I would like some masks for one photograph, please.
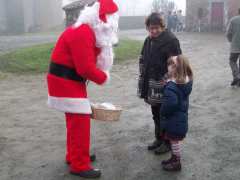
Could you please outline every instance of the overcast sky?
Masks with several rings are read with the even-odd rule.
[[[150,13],[151,12],[152,2],[154,0],[114,0],[119,4],[120,8],[120,14],[123,15],[145,15]],[[181,10],[185,11],[186,1],[187,0],[173,0],[176,4],[178,8],[179,9],[183,9]]]

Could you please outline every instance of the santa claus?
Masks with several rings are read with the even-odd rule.
[[[77,21],[73,26],[68,28],[62,33],[57,42],[52,54],[49,72],[47,76],[48,88],[48,103],[49,107],[56,109],[65,113],[67,132],[66,155],[66,161],[70,166],[70,173],[87,178],[94,178],[102,176],[100,170],[93,169],[91,165],[89,152],[90,146],[90,120],[91,108],[87,93],[86,85],[86,81],[92,81],[100,85],[105,84],[109,79],[109,72],[113,64],[113,56],[112,45],[117,43],[118,16],[117,12],[118,8],[116,4],[113,0],[99,0],[90,7],[87,6],[81,13]]]

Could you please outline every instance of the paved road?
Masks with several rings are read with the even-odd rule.
[[[0,53],[1,53],[13,50],[24,47],[51,42],[55,42],[60,33],[56,33],[52,33],[32,34],[28,35],[10,36],[0,36]],[[130,30],[128,31],[120,31],[120,37],[124,37],[131,38],[139,40],[145,39],[144,38],[146,34],[145,30]]]
[[[0,53],[9,51],[24,47],[33,45],[45,43],[52,42],[56,41],[58,34],[50,34],[52,35],[46,34],[39,34],[37,35],[30,35],[12,36],[0,36]]]

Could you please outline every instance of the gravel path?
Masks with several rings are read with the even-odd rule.
[[[133,60],[114,67],[112,74],[112,83],[104,87],[97,87],[91,83],[89,88],[91,100],[99,102],[108,101],[124,106],[124,110],[119,122],[112,123],[92,121],[92,151],[96,152],[97,160],[93,165],[103,170],[103,180],[156,180],[160,179],[169,180],[237,180],[240,176],[240,138],[239,134],[240,128],[240,115],[239,111],[240,97],[240,89],[230,88],[231,74],[228,65],[228,45],[223,35],[195,34],[178,34],[185,54],[189,57],[195,73],[194,89],[191,98],[191,103],[189,117],[189,133],[183,144],[183,169],[181,173],[168,173],[161,170],[161,160],[168,158],[169,154],[157,156],[146,150],[147,144],[153,140],[153,124],[149,107],[136,97],[137,67],[137,60]],[[46,103],[47,92],[44,75],[30,76],[19,76],[7,75],[0,82],[0,168],[1,180],[74,180],[80,179],[69,174],[67,166],[64,162],[65,144],[65,124],[63,114],[47,108]],[[144,31],[137,37],[143,40]]]

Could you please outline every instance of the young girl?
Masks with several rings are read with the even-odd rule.
[[[180,152],[180,143],[185,137],[188,130],[188,114],[189,100],[189,96],[192,90],[193,79],[193,75],[192,70],[187,60],[184,56],[180,55],[178,56],[170,57],[168,60],[168,79],[164,90],[163,97],[163,102],[160,111],[160,113],[164,118],[161,125],[165,130],[165,138],[170,141],[172,155],[170,159],[162,162],[163,169],[169,171],[181,171]]]

